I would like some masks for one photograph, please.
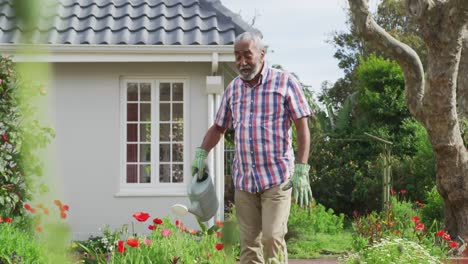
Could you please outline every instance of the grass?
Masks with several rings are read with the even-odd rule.
[[[345,229],[341,233],[335,234],[315,233],[317,234],[306,233],[298,234],[294,237],[290,238],[287,242],[289,258],[292,259],[303,259],[327,257],[342,255],[344,252],[352,250],[352,246],[353,240],[351,230]]]

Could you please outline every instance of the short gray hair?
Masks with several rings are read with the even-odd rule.
[[[253,32],[247,32],[249,31],[245,32],[244,32],[236,37],[234,44],[236,44],[241,41],[252,41],[259,50],[264,50],[265,48],[265,46],[262,40],[259,35]]]

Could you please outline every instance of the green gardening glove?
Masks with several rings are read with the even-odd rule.
[[[208,154],[208,152],[202,148],[200,147],[198,147],[195,152],[195,157],[193,161],[191,166],[192,172],[192,176],[193,176],[198,172],[202,172],[198,174],[198,177],[201,179],[203,177],[203,173],[206,164],[205,163],[206,158]]]
[[[283,187],[283,190],[287,190],[293,187],[293,196],[295,201],[300,207],[304,206],[307,207],[310,203],[312,199],[312,193],[309,181],[308,173],[310,168],[309,164],[295,164],[294,170],[294,174],[291,178],[289,182]]]

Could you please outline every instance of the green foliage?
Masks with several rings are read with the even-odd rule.
[[[425,202],[421,210],[421,217],[423,222],[427,225],[429,225],[435,222],[439,223],[443,223],[444,219],[444,200],[438,192],[435,186],[431,190],[426,192],[426,197]]]
[[[0,263],[28,263],[47,264],[47,257],[42,254],[41,244],[37,241],[32,233],[24,231],[24,230],[16,225],[16,223],[0,223],[0,239],[1,243],[0,250]]]
[[[24,212],[22,209],[23,201],[30,200],[32,191],[39,188],[34,185],[33,176],[42,176],[42,164],[36,153],[37,150],[46,146],[54,135],[54,131],[49,128],[41,126],[38,121],[34,119],[34,114],[36,110],[32,103],[32,100],[43,93],[43,89],[41,85],[32,83],[25,78],[17,76],[14,64],[10,58],[6,58],[0,57],[0,172],[0,216],[7,216],[11,217],[22,216]]]
[[[363,250],[355,254],[351,254],[340,259],[340,263],[347,264],[370,263],[377,264],[400,263],[416,264],[425,263],[431,264],[442,263],[438,258],[433,256],[422,246],[415,242],[400,238],[394,238],[392,239],[384,239],[370,247]]]
[[[304,233],[304,232],[312,234],[319,233],[336,234],[340,233],[343,229],[344,221],[344,214],[336,215],[332,209],[327,209],[321,204],[317,204],[314,199],[310,207],[304,208],[299,207],[296,203],[291,203],[291,210],[289,219],[288,224],[288,228],[289,232],[288,237],[294,236],[294,234],[300,233]]]

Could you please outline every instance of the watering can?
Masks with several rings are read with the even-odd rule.
[[[205,169],[201,178],[198,177],[198,171],[192,178],[191,184],[188,187],[187,191],[189,199],[191,204],[188,208],[184,205],[178,204],[173,205],[171,209],[173,213],[179,216],[182,216],[189,212],[195,215],[200,222],[205,222],[212,218],[216,213],[219,205],[213,183],[209,174],[207,170]]]

